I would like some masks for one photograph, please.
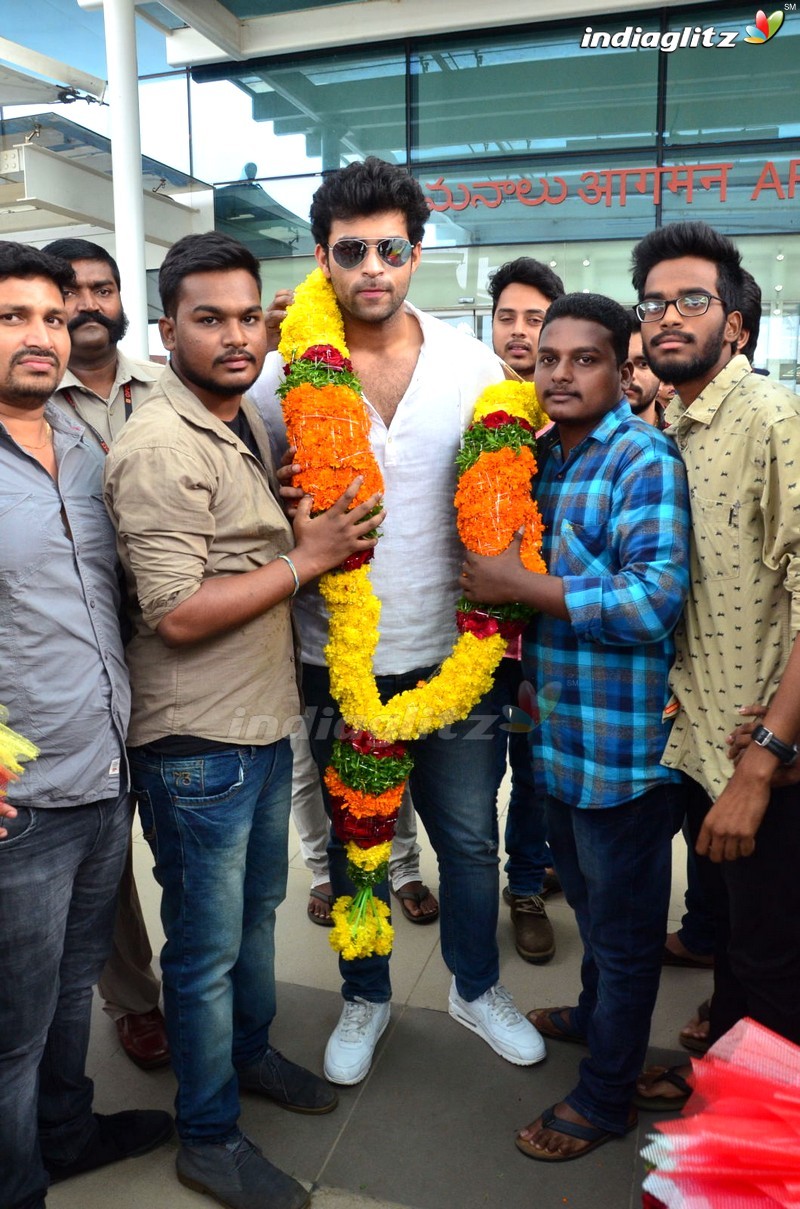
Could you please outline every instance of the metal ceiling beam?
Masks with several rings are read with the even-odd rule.
[[[237,60],[243,57],[242,42],[242,23],[217,0],[161,0],[163,6],[188,25],[208,46],[214,48],[214,58],[224,57]],[[78,0],[80,7],[88,11],[102,9],[104,0]],[[168,47],[174,35],[168,33],[167,42]],[[135,7],[140,7],[143,0],[139,0]]]
[[[250,18],[238,23],[240,30],[239,49],[223,51],[226,58],[244,60],[257,57],[356,44],[361,45],[414,36],[445,34],[475,29],[503,27],[510,24],[553,21],[553,8],[550,0],[503,0],[491,6],[484,0],[460,0],[459,4],[433,3],[429,0],[362,0],[358,2]],[[161,0],[164,6],[182,17],[190,28],[176,30],[167,37],[167,59],[174,68],[220,61],[221,43],[207,22],[196,19],[196,10],[221,7],[212,0]],[[558,18],[579,17],[606,19],[608,14],[607,0],[565,0],[558,10]],[[649,8],[676,7],[684,0],[615,0],[615,15]],[[696,8],[705,7],[713,0],[699,0]]]
[[[0,58],[27,73],[30,72],[102,100],[106,86],[105,81],[4,38],[0,36]]]
[[[123,242],[129,238],[129,232],[119,227],[115,211],[112,180],[108,175],[35,145],[30,144],[14,148],[18,161],[14,171],[23,175],[19,183],[0,186],[0,210],[18,211],[22,225],[34,226],[34,211],[56,213],[73,223],[88,223],[116,232],[118,256]],[[166,248],[192,230],[197,209],[182,204],[163,194],[142,191],[140,183],[139,189],[143,207],[145,239]],[[123,292],[131,294],[130,282],[123,277]],[[30,215],[24,222],[21,216],[29,211]],[[42,225],[40,213],[35,225]],[[11,229],[7,221],[2,230]]]

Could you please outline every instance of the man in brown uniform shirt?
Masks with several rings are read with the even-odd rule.
[[[337,1095],[323,1080],[287,1060],[268,1043],[269,1026],[275,1012],[274,912],[285,895],[291,779],[289,732],[299,712],[289,600],[299,586],[375,542],[368,536],[382,516],[365,520],[377,497],[346,513],[360,480],[326,513],[311,520],[309,498],[300,502],[293,532],[280,507],[266,432],[253,407],[241,397],[261,371],[267,345],[257,260],[239,243],[215,232],[182,238],[169,252],[160,270],[162,340],[172,356],[154,394],[133,416],[107,458],[105,490],[129,587],[134,633],[127,651],[134,701],[128,739],[132,778],[162,891],[162,919],[166,936],[162,965],[166,1021],[177,1086],[178,1179],[236,1209],[302,1209],[310,1200],[303,1186],[270,1164],[238,1127],[240,1088],[262,1094],[294,1112],[323,1113],[335,1108]]]

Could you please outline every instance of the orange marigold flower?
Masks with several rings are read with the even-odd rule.
[[[328,766],[324,776],[325,784],[331,794],[343,800],[348,811],[356,818],[369,817],[377,815],[386,816],[393,814],[399,809],[406,781],[378,795],[372,795],[345,785],[332,766]]]
[[[458,511],[458,531],[463,544],[470,550],[481,555],[496,555],[507,549],[515,533],[527,522],[532,502],[530,492],[531,479],[536,470],[536,462],[531,450],[525,446],[516,451],[510,447],[482,453],[475,463],[461,476],[455,498],[455,504]]]
[[[317,512],[327,509],[341,496],[356,475],[363,475],[364,481],[353,504],[361,503],[372,495],[383,491],[382,476],[369,444],[370,422],[362,398],[347,386],[329,385],[318,387],[305,383],[290,390],[284,399],[283,408],[289,443],[296,447],[296,461],[302,468],[294,482],[313,498],[313,510]]]
[[[520,548],[520,558],[526,569],[535,573],[547,574],[547,568],[541,552],[542,535],[544,531],[544,525],[536,502],[531,499],[529,513]]]

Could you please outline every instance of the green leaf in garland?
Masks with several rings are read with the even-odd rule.
[[[461,448],[456,458],[456,462],[460,474],[464,474],[478,459],[485,452],[496,452],[508,447],[518,451],[524,446],[531,448],[535,455],[536,449],[536,437],[531,431],[516,423],[507,424],[497,428],[487,428],[479,421],[469,427],[464,435]]]
[[[374,795],[378,795],[392,788],[407,779],[413,767],[413,758],[410,754],[403,757],[384,756],[378,757],[356,751],[351,744],[335,740],[331,757],[331,762],[342,781],[351,788]]]

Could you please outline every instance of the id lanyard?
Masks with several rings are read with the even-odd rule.
[[[93,435],[98,442],[103,452],[107,455],[109,451],[108,444],[95,427],[81,415],[77,405],[69,391],[63,390],[63,397],[70,407],[74,410],[81,422]],[[125,383],[122,388],[124,401],[125,421],[129,420],[132,413],[132,395],[130,383]]]

